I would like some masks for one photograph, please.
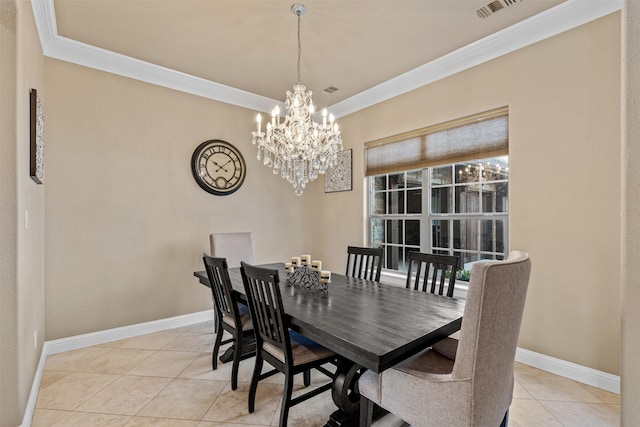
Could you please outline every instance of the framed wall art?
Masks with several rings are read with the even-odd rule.
[[[30,92],[30,176],[37,184],[42,184],[44,177],[44,141],[43,137],[44,131],[44,114],[42,104],[36,89],[31,89]]]
[[[337,164],[325,172],[325,180],[324,189],[325,193],[348,191],[352,191],[352,149],[337,152]]]

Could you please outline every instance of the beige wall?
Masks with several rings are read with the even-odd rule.
[[[622,164],[623,189],[622,196],[622,321],[622,374],[621,387],[622,401],[621,426],[635,426],[640,418],[640,368],[638,364],[638,354],[640,354],[640,309],[640,263],[640,225],[638,221],[640,212],[640,146],[640,80],[640,3],[635,1],[626,1],[623,10],[623,34],[622,65],[623,69]]]
[[[333,269],[344,269],[345,256],[335,249],[366,242],[366,234],[361,222],[366,211],[363,192],[363,143],[368,141],[506,105],[510,110],[510,248],[530,252],[533,268],[519,345],[523,348],[614,374],[619,374],[620,338],[620,277],[619,268],[620,246],[620,14],[616,13],[500,58],[343,118],[340,122],[346,148],[354,148],[354,192],[325,195],[322,199],[321,221],[327,231],[320,236],[322,256]]]
[[[319,180],[300,198],[294,197],[291,188],[254,160],[254,150],[249,141],[254,112],[54,60],[46,60],[48,111],[47,144],[46,295],[47,340],[201,310],[211,307],[207,293],[197,286],[190,273],[200,266],[199,254],[208,248],[207,235],[212,231],[254,230],[259,262],[285,259],[293,253],[310,252],[322,257],[329,267],[339,272],[344,266],[344,251],[334,249],[365,242],[362,144],[366,141],[504,105],[510,106],[511,199],[510,248],[530,251],[534,267],[520,344],[524,348],[615,374],[619,373],[619,215],[620,15],[615,14],[342,119],[341,123],[347,148],[354,148],[354,192],[324,194]],[[217,198],[202,191],[194,182],[189,169],[190,154],[199,143],[209,138],[221,138],[238,146],[247,159],[249,170],[246,183],[237,194]],[[321,206],[314,205],[313,194],[321,200]]]
[[[209,249],[208,235],[213,232],[253,230],[258,262],[281,261],[295,254],[311,252],[316,221],[316,202],[306,192],[301,198],[294,195],[292,186],[258,162],[251,141],[255,112],[48,58],[46,70],[48,96],[46,226],[46,340],[55,339],[210,309],[211,296],[192,275],[193,270],[203,270],[201,254]],[[191,155],[198,144],[209,139],[223,139],[239,148],[248,164],[245,184],[235,194],[221,197],[204,192],[194,181],[190,168]]]
[[[0,158],[1,206],[0,211],[1,221],[0,236],[2,274],[1,282],[2,341],[0,347],[1,368],[0,395],[0,425],[19,425],[28,399],[43,343],[44,333],[44,186],[35,184],[29,177],[29,88],[37,88],[46,105],[43,60],[30,3],[25,1],[1,1],[0,6],[1,35],[0,108],[2,148]],[[25,227],[25,210],[29,216],[28,228]]]
[[[20,356],[19,369],[19,384],[20,408],[26,406],[35,370],[38,364],[43,343],[45,327],[44,306],[45,295],[44,288],[44,220],[45,214],[44,197],[46,184],[38,185],[29,177],[30,140],[29,89],[36,88],[42,101],[46,116],[47,98],[44,80],[44,61],[30,2],[20,1],[18,5],[19,28],[18,35],[18,95],[17,99],[18,121],[17,178],[18,190],[18,312],[18,348]],[[45,129],[45,148],[47,142]]]
[[[0,2],[0,327],[3,331],[0,335],[0,409],[0,425],[19,425],[18,397],[16,392],[18,383],[17,320],[17,261],[16,210],[17,202],[16,179],[16,110],[15,106],[16,90],[16,10],[14,1],[4,1]]]

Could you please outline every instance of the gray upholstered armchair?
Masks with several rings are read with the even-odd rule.
[[[427,426],[493,426],[506,425],[513,392],[514,370],[513,366],[531,266],[528,254],[521,252],[512,252],[507,260],[502,262],[482,262],[474,265],[469,286],[459,342],[449,338],[405,361],[379,374],[370,371],[364,372],[359,381],[359,391],[361,395],[361,407],[360,426],[371,426],[373,402],[416,427]]]
[[[250,264],[255,264],[256,262],[254,251],[252,232],[236,232],[234,233],[214,233],[210,235],[211,256],[226,258],[229,268],[234,267],[240,267],[241,260]]]

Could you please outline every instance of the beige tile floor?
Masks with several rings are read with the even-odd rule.
[[[214,337],[211,322],[199,324],[53,355],[47,359],[31,426],[99,426],[236,427],[277,426],[283,379],[279,374],[259,384],[255,411],[252,415],[247,412],[246,401],[253,363],[251,359],[241,362],[238,390],[230,390],[230,365],[225,363],[212,372],[210,358]],[[558,426],[601,427],[619,425],[620,404],[618,395],[592,387],[521,364],[516,364],[514,398],[510,412],[510,427]],[[329,393],[324,393],[290,409],[289,425],[293,427],[321,427],[335,409]],[[374,427],[398,427],[407,425],[392,415],[388,415],[374,423]],[[326,377],[320,375],[312,377],[312,387],[322,384]],[[300,383],[296,391],[304,390]]]

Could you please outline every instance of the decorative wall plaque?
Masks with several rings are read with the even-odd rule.
[[[44,114],[42,104],[36,89],[31,89],[30,92],[30,176],[37,184],[42,184],[44,177],[44,141],[43,137],[44,131]]]
[[[325,193],[348,191],[352,191],[352,149],[337,152],[337,164],[326,171],[325,176],[325,185],[324,189]]]

